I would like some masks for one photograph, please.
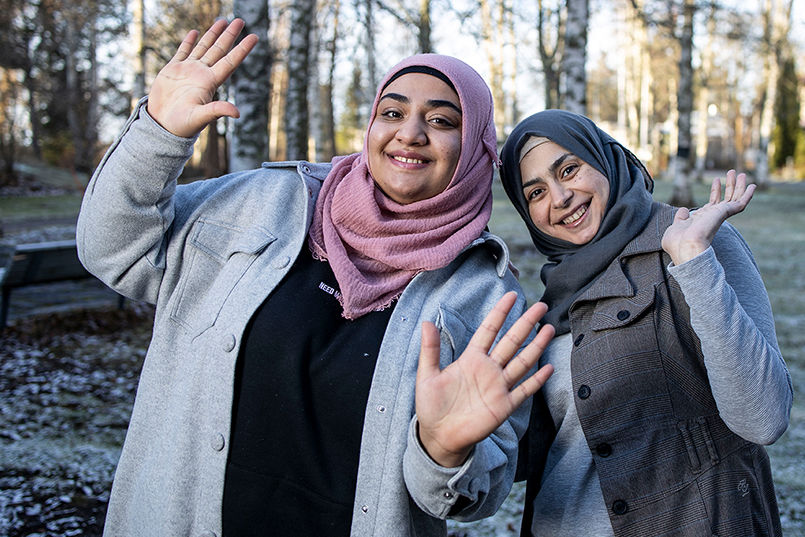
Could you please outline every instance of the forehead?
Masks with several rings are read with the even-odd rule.
[[[538,145],[526,153],[520,162],[520,170],[522,180],[544,179],[543,175],[551,174],[558,165],[568,158],[576,156],[570,152],[554,142],[548,140]]]
[[[447,83],[434,76],[423,73],[407,73],[392,81],[382,92],[380,98],[381,102],[386,97],[393,94],[405,97],[410,101],[446,101],[451,103],[455,106],[460,109],[460,104],[458,95]]]

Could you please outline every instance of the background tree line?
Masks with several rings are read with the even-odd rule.
[[[794,32],[794,0],[758,0],[755,5],[732,5],[710,0],[594,0],[438,0],[131,0],[128,5],[110,0],[0,0],[0,156],[3,162],[1,182],[14,182],[16,162],[29,157],[86,173],[94,168],[112,132],[146,91],[157,70],[168,61],[188,29],[205,29],[218,17],[245,19],[248,32],[261,36],[258,47],[221,91],[220,98],[232,99],[242,111],[241,119],[213,124],[202,134],[187,173],[208,176],[260,166],[261,161],[287,159],[329,160],[333,155],[359,150],[376,84],[386,69],[403,57],[416,52],[440,52],[461,56],[485,75],[493,91],[500,142],[521,117],[543,108],[564,108],[588,115],[632,149],[647,163],[653,172],[674,178],[674,204],[693,205],[690,185],[709,167],[735,167],[749,172],[762,188],[772,173],[805,177],[805,139],[802,106],[805,82],[801,69],[802,46]]]

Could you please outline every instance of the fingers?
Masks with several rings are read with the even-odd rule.
[[[192,60],[199,60],[207,54],[224,31],[229,25],[226,20],[220,19],[215,22],[205,33],[199,42],[193,49],[188,58]],[[207,60],[206,64],[210,65],[215,62]]]
[[[517,294],[510,291],[503,295],[503,296],[485,318],[470,340],[469,346],[473,346],[487,353],[492,346],[511,309],[516,302]]]
[[[421,340],[420,355],[417,373],[417,383],[434,375],[440,373],[440,335],[438,330],[432,322],[424,321],[421,327]]]
[[[503,370],[503,375],[505,380],[510,388],[519,382],[538,362],[547,347],[555,335],[555,330],[553,326],[549,325],[544,325],[538,332],[535,338],[518,354],[506,364]]]
[[[547,305],[541,302],[538,302],[530,307],[514,324],[500,340],[490,355],[501,367],[505,367],[508,362],[514,357],[544,314],[547,312]]]
[[[537,393],[544,385],[553,373],[555,368],[549,364],[542,367],[533,375],[524,381],[514,390],[512,390],[510,397],[513,408],[517,408],[525,402],[530,397]]]
[[[726,185],[724,195],[723,202],[730,204],[727,209],[728,217],[744,210],[753,196],[757,185],[751,184],[747,185],[745,173],[736,174],[735,170],[728,170],[726,177]],[[710,204],[716,204],[721,202],[720,192],[720,184],[716,185],[718,180],[714,180],[713,186],[711,190],[711,195]],[[717,186],[719,187],[719,191],[715,191]]]
[[[173,59],[177,61],[181,61],[185,60],[189,56],[192,51],[199,34],[198,30],[190,30],[180,45]]]
[[[679,208],[675,214],[674,221],[682,221],[687,220],[690,216],[690,211],[688,208],[682,207],[680,208]]]
[[[721,182],[720,178],[716,177],[713,181],[711,185],[710,195],[708,202],[710,204],[716,204],[720,202],[721,196]]]

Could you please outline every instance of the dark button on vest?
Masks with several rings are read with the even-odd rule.
[[[578,390],[578,397],[581,399],[586,399],[590,396],[591,392],[591,388],[587,385],[581,385]]]
[[[579,346],[584,338],[584,334],[580,334],[574,341],[574,346]]]
[[[596,452],[600,457],[605,458],[611,455],[612,451],[611,445],[607,443],[602,443],[596,446]]]
[[[619,320],[623,321],[629,318],[631,313],[627,310],[622,310],[618,312],[617,317]]]
[[[621,515],[625,514],[628,510],[628,505],[625,501],[621,500],[616,500],[612,506],[613,513],[617,515]]]

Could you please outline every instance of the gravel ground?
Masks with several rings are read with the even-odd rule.
[[[14,314],[0,341],[0,536],[100,536],[112,478],[127,426],[140,369],[151,333],[153,308],[129,301],[122,311],[114,307],[113,292],[88,282],[78,299],[55,306],[40,306],[51,310],[47,314],[29,314],[36,311],[36,299],[29,295],[27,309]],[[805,535],[805,499],[801,493],[805,462],[801,454],[805,439],[805,421],[792,417],[792,427],[770,450],[784,528],[787,536]],[[472,524],[449,523],[451,537],[512,537],[518,535],[524,486],[516,485],[497,516]],[[0,241],[1,248],[4,244],[66,239],[75,232],[69,226],[26,232]],[[796,345],[805,344],[799,315],[787,322],[778,317],[778,332]],[[51,289],[50,294],[71,294]],[[802,380],[794,374],[795,387]]]

